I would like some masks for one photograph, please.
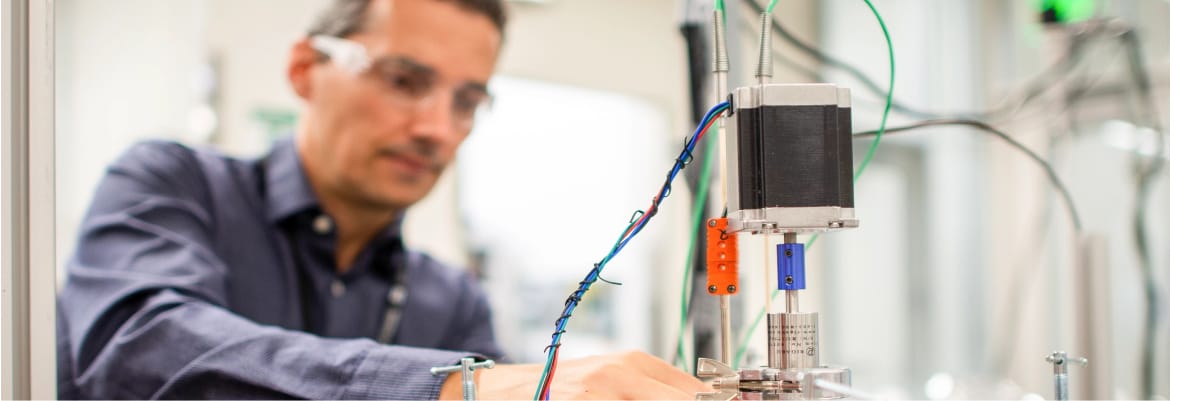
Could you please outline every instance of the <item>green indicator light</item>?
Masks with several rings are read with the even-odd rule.
[[[1088,20],[1094,16],[1096,7],[1095,0],[1040,0],[1040,9],[1044,16],[1046,22],[1073,23]]]

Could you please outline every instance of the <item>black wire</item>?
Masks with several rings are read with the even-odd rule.
[[[1156,153],[1140,167],[1136,179],[1137,190],[1135,195],[1132,227],[1135,250],[1139,259],[1146,301],[1145,339],[1142,345],[1143,349],[1141,383],[1144,397],[1149,397],[1155,392],[1156,334],[1159,325],[1160,307],[1160,292],[1153,273],[1153,261],[1148,237],[1146,211],[1148,197],[1158,177],[1164,173],[1167,161],[1162,152],[1166,146],[1167,136],[1158,116],[1149,76],[1146,70],[1139,37],[1134,29],[1129,28],[1117,35],[1128,50],[1129,67],[1136,93],[1140,96],[1143,124],[1153,128],[1156,135]],[[884,133],[894,133],[936,126],[956,125],[973,127],[996,136],[1030,157],[1046,171],[1052,183],[1061,194],[1070,212],[1071,220],[1076,231],[1081,231],[1081,226],[1072,196],[1062,185],[1056,173],[1048,162],[1005,133],[981,121],[961,119],[937,119],[900,127],[886,129]],[[1084,43],[1072,43],[1069,56],[1076,61],[1069,61],[1056,65],[1068,65],[1068,69],[1078,65],[1077,56],[1083,47]],[[857,132],[854,137],[873,137],[878,131]],[[1086,90],[1082,90],[1068,96],[1081,96]],[[1028,93],[1040,93],[1045,91],[1034,90]],[[1024,100],[1020,103],[1025,104],[1029,100]]]
[[[1009,301],[1004,307],[1002,316],[1010,316],[1011,328],[999,334],[994,344],[994,351],[989,352],[990,360],[989,367],[997,372],[997,377],[1007,377],[1014,366],[1014,354],[1008,352],[1021,328],[1024,314],[1028,310],[1023,305],[1024,300],[1033,284],[1042,263],[1035,262],[1042,257],[1043,246],[1053,217],[1053,213],[1043,213],[1041,219],[1036,225],[1036,234],[1029,237],[1039,241],[1027,244],[1027,250],[1039,250],[1031,257],[1020,252],[1019,265],[1015,267],[1026,279],[1018,281]],[[1068,87],[1062,110],[1057,113],[1073,115],[1083,98],[1097,86],[1101,73],[1093,77],[1089,77],[1084,84],[1072,89]],[[1066,134],[1051,136],[1050,147],[1052,151],[1056,148],[1058,139]],[[1043,204],[1040,208],[1045,209],[1050,208],[1051,198],[1047,196],[1042,198]],[[1047,155],[1046,160],[1054,159]],[[1071,129],[1075,128],[1076,124],[1072,124]]]
[[[1015,104],[1004,104],[989,110],[977,111],[958,111],[936,112],[921,110],[907,105],[893,98],[891,104],[893,110],[913,117],[926,119],[963,118],[989,120],[1014,111],[1045,93],[1053,86],[1061,81],[1058,77],[1069,72],[1078,64],[1079,58],[1073,56],[1079,53],[1065,55],[1036,77],[1019,102]],[[798,49],[822,63],[849,74],[877,96],[884,99],[887,97],[887,90],[867,76],[861,69],[828,54],[805,42],[774,20],[772,27],[775,34]],[[1103,21],[1094,21],[1094,29],[1090,31],[1084,30],[1075,33],[1077,39],[1086,39],[1087,35],[1103,33]],[[764,8],[755,0],[745,0],[745,3],[758,13],[764,13]],[[1075,40],[1077,46],[1072,48],[1072,52],[1080,51],[1085,41]],[[777,52],[777,57],[786,58],[783,54]]]
[[[1141,169],[1138,173],[1133,215],[1133,236],[1142,274],[1146,303],[1145,328],[1145,340],[1143,344],[1143,350],[1141,382],[1144,398],[1151,398],[1155,392],[1156,334],[1159,323],[1159,291],[1153,272],[1153,264],[1148,237],[1146,216],[1147,200],[1156,179],[1164,171],[1165,159],[1162,152],[1165,147],[1166,139],[1157,111],[1153,96],[1151,83],[1145,67],[1142,45],[1136,29],[1128,29],[1121,37],[1128,52],[1129,68],[1137,94],[1141,97],[1142,117],[1145,121],[1156,133],[1155,154]]]
[[[1053,185],[1063,198],[1067,206],[1074,231],[1078,234],[1082,231],[1078,213],[1072,196],[1062,183],[1057,174],[1049,162],[1007,134],[983,122],[973,120],[955,119],[941,119],[937,120],[929,120],[909,125],[888,128],[884,130],[884,135],[940,126],[966,126],[978,129],[995,136],[1017,149],[1033,160],[1045,171]],[[1013,319],[1014,328],[1013,333],[1017,331],[1016,327],[1020,326],[1021,314],[1020,302],[1011,302],[1009,306],[1014,308]],[[1003,368],[1007,367],[1012,355],[1007,352],[1001,352],[999,359],[992,364],[996,368]],[[854,133],[854,138],[871,138],[879,134],[877,130]],[[1021,295],[1028,284],[1029,280],[1021,280],[1018,286],[1024,290],[1018,292],[1014,296]],[[1000,341],[997,346],[1004,346],[1006,341]],[[1038,227],[1045,227],[1047,224],[1039,224]],[[1048,214],[1043,218],[1049,218]]]
[[[784,52],[774,49],[773,51],[774,61],[781,63],[787,68],[799,73],[805,78],[813,82],[820,82],[824,80],[821,73],[803,66],[790,58]]]
[[[1166,161],[1161,152],[1165,147],[1166,137],[1160,121],[1144,61],[1139,36],[1134,29],[1129,28],[1118,35],[1129,49],[1129,65],[1136,89],[1141,98],[1145,121],[1157,134],[1155,156],[1140,168],[1136,181],[1137,188],[1133,214],[1133,237],[1143,276],[1146,299],[1146,325],[1141,380],[1145,398],[1150,397],[1155,391],[1154,375],[1156,331],[1158,327],[1159,293],[1153,271],[1146,216],[1147,199],[1158,176],[1163,173]],[[1104,33],[1107,27],[1116,25],[1105,21],[1094,21],[1093,30],[1084,29],[1074,33],[1068,53],[1032,81],[1021,100],[1010,108],[1008,103],[989,110],[974,112],[931,112],[916,109],[896,100],[892,100],[892,107],[895,111],[919,118],[936,119],[906,126],[887,129],[884,133],[894,133],[935,126],[960,125],[973,127],[996,136],[1030,157],[1045,170],[1054,186],[1061,193],[1070,212],[1071,220],[1076,230],[1081,232],[1081,223],[1072,197],[1062,184],[1057,174],[1047,161],[1008,135],[976,119],[993,119],[1007,112],[1014,112],[1044,94],[1053,86],[1064,81],[1062,77],[1078,66],[1089,35]],[[881,99],[887,97],[887,91],[871,79],[861,70],[848,63],[831,56],[808,44],[774,21],[772,28],[775,34],[804,53],[827,65],[847,73]],[[810,77],[821,75],[792,63],[785,64]],[[754,0],[745,0],[746,4],[758,13],[764,13],[764,8]],[[791,61],[783,52],[773,49],[778,58]],[[953,115],[968,117],[974,120],[944,118]],[[854,136],[873,136],[878,132],[862,132]]]
[[[892,134],[932,127],[943,126],[968,126],[993,135],[1012,146],[1033,160],[1044,170],[1052,184],[1059,192],[1063,198],[1069,212],[1072,224],[1076,232],[1082,232],[1082,226],[1079,214],[1073,198],[1050,163],[1024,145],[1005,133],[984,122],[965,119],[937,119],[924,121],[908,125],[886,128],[883,134]],[[877,130],[853,133],[854,138],[865,138],[872,137],[878,134]]]
[[[806,67],[795,61],[778,48],[773,48],[774,62],[778,62],[782,64],[787,68],[799,73],[811,82],[819,82],[823,80],[822,75],[817,71]],[[743,29],[744,33],[753,37],[759,41],[760,34],[752,24],[735,24]]]
[[[693,122],[702,120],[709,109],[713,104],[708,97],[707,84],[712,83],[711,68],[712,57],[716,57],[711,40],[713,32],[709,23],[709,17],[702,20],[685,23],[679,27],[687,49],[688,80]],[[695,263],[688,268],[693,270],[691,286],[694,293],[705,288],[705,281],[695,281],[695,276],[705,276],[706,269],[705,258],[705,248],[697,247],[694,252]],[[696,188],[701,179],[701,169],[685,169],[686,183],[689,188]],[[714,332],[718,330],[718,326],[714,324],[700,324],[687,326],[695,333],[696,338],[704,337],[707,332]],[[712,345],[707,342],[695,342],[693,351],[697,355],[708,355],[714,353]],[[704,243],[705,233],[704,226],[692,227],[692,233],[699,244]],[[708,209],[713,202],[707,193],[693,194],[693,198],[702,197]],[[679,348],[682,344],[677,344],[673,355],[677,358]],[[709,138],[703,146],[709,146],[711,142]],[[693,295],[687,305],[694,304]],[[688,318],[693,308],[688,307]]]

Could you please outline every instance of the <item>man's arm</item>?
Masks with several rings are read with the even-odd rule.
[[[472,274],[462,274],[458,282],[459,287],[454,290],[459,296],[453,323],[449,328],[441,347],[447,349],[475,352],[488,357],[495,358],[501,363],[508,362],[494,335],[492,313],[486,293]],[[435,268],[440,269],[445,268],[439,264]],[[425,259],[430,263],[437,263],[429,259]]]
[[[300,332],[260,325],[226,310],[226,276],[228,267],[213,254],[210,237],[215,223],[206,208],[207,184],[193,153],[177,145],[156,143],[137,146],[110,168],[87,215],[75,257],[68,265],[68,281],[60,296],[59,306],[68,352],[59,356],[70,369],[62,377],[77,387],[82,398],[262,398],[355,399],[364,398],[409,399],[436,398],[442,379],[430,376],[428,367],[456,363],[464,353],[381,345],[369,340],[326,339]]]

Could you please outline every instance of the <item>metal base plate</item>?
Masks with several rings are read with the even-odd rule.
[[[803,369],[778,369],[763,367],[736,371],[717,361],[700,357],[698,367],[698,377],[713,386],[717,391],[709,393],[696,393],[696,400],[716,401],[723,400],[825,400],[846,398],[840,393],[825,389],[818,385],[818,381],[849,387],[852,381],[849,368],[827,366]]]
[[[792,208],[777,207],[770,208],[747,210],[737,210],[729,218],[729,232],[774,233],[792,232],[797,233],[826,232],[858,227],[859,221],[855,216],[854,208],[828,207],[810,207]]]

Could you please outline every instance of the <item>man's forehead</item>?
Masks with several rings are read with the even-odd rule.
[[[498,56],[500,35],[497,29],[488,18],[461,8],[452,3],[438,0],[412,0],[408,1],[378,0],[371,3],[364,29],[354,39],[365,43],[374,58],[393,56],[403,58],[432,69],[443,79],[481,82],[485,83],[492,73]]]

